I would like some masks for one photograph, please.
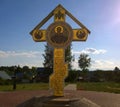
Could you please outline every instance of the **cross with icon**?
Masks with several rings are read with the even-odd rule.
[[[69,64],[65,63],[65,49],[69,46],[72,41],[86,41],[88,36],[89,33],[90,35],[90,31],[80,22],[69,12],[61,5],[59,4],[53,11],[48,14],[48,16],[43,19],[30,33],[31,34],[34,41],[38,42],[42,42],[47,41],[48,44],[53,47],[54,51],[53,64],[53,73],[50,77],[49,80],[50,88],[53,89],[53,95],[56,96],[64,96],[64,81],[65,79],[68,75],[68,65]],[[67,15],[76,23],[81,27],[77,29],[72,29],[72,27],[65,21],[66,19],[66,15]],[[47,29],[40,29],[53,15],[54,17],[54,21],[53,23],[49,25]]]

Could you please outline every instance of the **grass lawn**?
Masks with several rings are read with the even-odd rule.
[[[77,85],[77,89],[80,90],[96,91],[107,92],[115,93],[119,93],[120,95],[120,83],[108,82],[78,82]],[[16,89],[17,91],[24,90],[48,90],[49,88],[49,83],[30,83],[26,84],[17,84]],[[11,85],[0,85],[0,91],[13,91],[13,86]],[[71,83],[66,83],[66,85],[69,84]]]
[[[107,92],[116,93],[120,93],[120,83],[108,82],[78,82],[77,84],[77,88],[78,90],[82,90],[95,91]]]
[[[26,84],[17,84],[16,86],[16,90],[45,90],[49,89],[49,84],[47,83],[30,83]],[[0,91],[13,91],[13,85],[0,85]]]

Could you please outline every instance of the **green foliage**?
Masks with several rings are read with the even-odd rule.
[[[43,55],[44,59],[44,63],[43,64],[45,68],[53,68],[53,48],[49,45],[47,44],[45,47],[45,53]]]
[[[80,90],[85,90],[94,91],[107,92],[116,93],[120,93],[120,83],[110,82],[80,82],[78,83],[77,84],[77,89]]]
[[[114,67],[116,68],[113,70],[105,70],[107,71],[99,70],[91,71],[87,71],[87,69],[82,72],[79,70],[80,71],[74,70],[69,70],[69,74],[67,78],[66,79],[67,82],[76,82],[79,77],[84,77],[83,81],[98,82],[118,82],[119,84],[120,80],[120,71],[118,67]],[[5,66],[3,67],[2,65],[0,68],[1,71],[5,71],[6,72],[12,77],[14,74],[14,72],[19,73],[17,74],[21,73],[23,74],[22,77],[18,78],[17,76],[17,83],[20,83],[22,79],[24,79],[31,80],[32,83],[32,80],[30,79],[34,79],[31,77],[35,77],[37,73],[36,71],[36,67],[34,67],[30,68],[26,66],[22,67],[18,66],[9,66],[11,67]],[[48,68],[47,67],[43,73],[49,77],[49,76],[52,72],[53,70]],[[11,84],[11,82],[9,83],[9,81],[1,80],[0,78],[0,85],[8,84]]]
[[[90,81],[99,82],[103,81],[116,82],[120,82],[120,71],[115,71],[109,70],[105,71],[99,70],[95,70],[97,71],[93,71],[89,73],[92,74],[90,80]]]
[[[37,74],[36,69],[36,67],[32,67],[31,70],[32,75],[35,76]]]
[[[1,78],[0,79],[0,85],[8,85],[12,84],[12,81],[10,80],[5,80]]]
[[[118,67],[116,67],[115,66],[114,71],[120,71]]]
[[[43,55],[44,59],[44,63],[43,64],[45,68],[53,68],[53,51],[54,49],[47,44],[45,47],[45,53]],[[68,68],[71,69],[72,67],[72,63],[71,65],[73,58],[71,51],[71,45],[66,48],[68,49],[65,49],[65,62],[69,63],[68,64]]]
[[[78,62],[79,67],[83,70],[81,71],[87,71],[90,66],[91,61],[91,57],[90,59],[89,56],[86,54],[83,53],[81,54],[80,55]]]
[[[19,89],[19,91],[22,90],[48,90],[49,88],[49,84],[47,83],[34,83],[30,84],[31,83],[27,84],[17,84],[16,87],[17,92]],[[13,91],[13,85],[3,85],[1,86],[0,84],[0,91]]]
[[[68,82],[76,82],[77,81],[78,73],[76,70],[71,70],[70,69],[69,74],[65,81]]]
[[[70,43],[70,47],[69,45],[65,51],[65,62],[69,63],[68,64],[68,67],[70,71],[72,68],[72,62],[74,59],[72,55],[71,50],[72,45]]]

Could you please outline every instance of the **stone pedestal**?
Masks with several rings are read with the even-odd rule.
[[[70,100],[68,99],[55,98],[53,99],[52,99],[43,103],[43,107],[70,107]]]
[[[34,97],[29,100],[26,101],[21,104],[20,104],[16,107],[77,107],[75,106],[71,106],[71,104],[74,105],[72,103],[79,101],[79,99],[70,99],[62,97],[58,97],[51,96],[47,97]]]
[[[100,107],[100,106],[85,98],[71,98],[59,97],[49,96],[47,97],[45,96],[41,97],[34,97],[29,100],[26,101],[21,104],[20,104],[17,106],[15,107]]]

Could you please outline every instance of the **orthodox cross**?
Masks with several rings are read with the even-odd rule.
[[[50,88],[53,89],[53,95],[56,96],[64,96],[64,80],[68,75],[68,65],[69,64],[65,63],[65,49],[69,46],[72,41],[86,41],[87,38],[90,31],[80,22],[69,12],[61,5],[58,5],[53,11],[49,13],[49,15],[42,20],[30,33],[32,36],[34,41],[39,42],[48,41],[46,42],[54,48],[53,66],[53,74],[50,76],[49,80]],[[66,16],[67,14],[73,21],[77,23],[80,27],[79,29],[72,29],[70,25],[69,24],[65,22]],[[40,29],[53,15],[54,17],[54,21],[53,23],[49,25],[47,29]]]

